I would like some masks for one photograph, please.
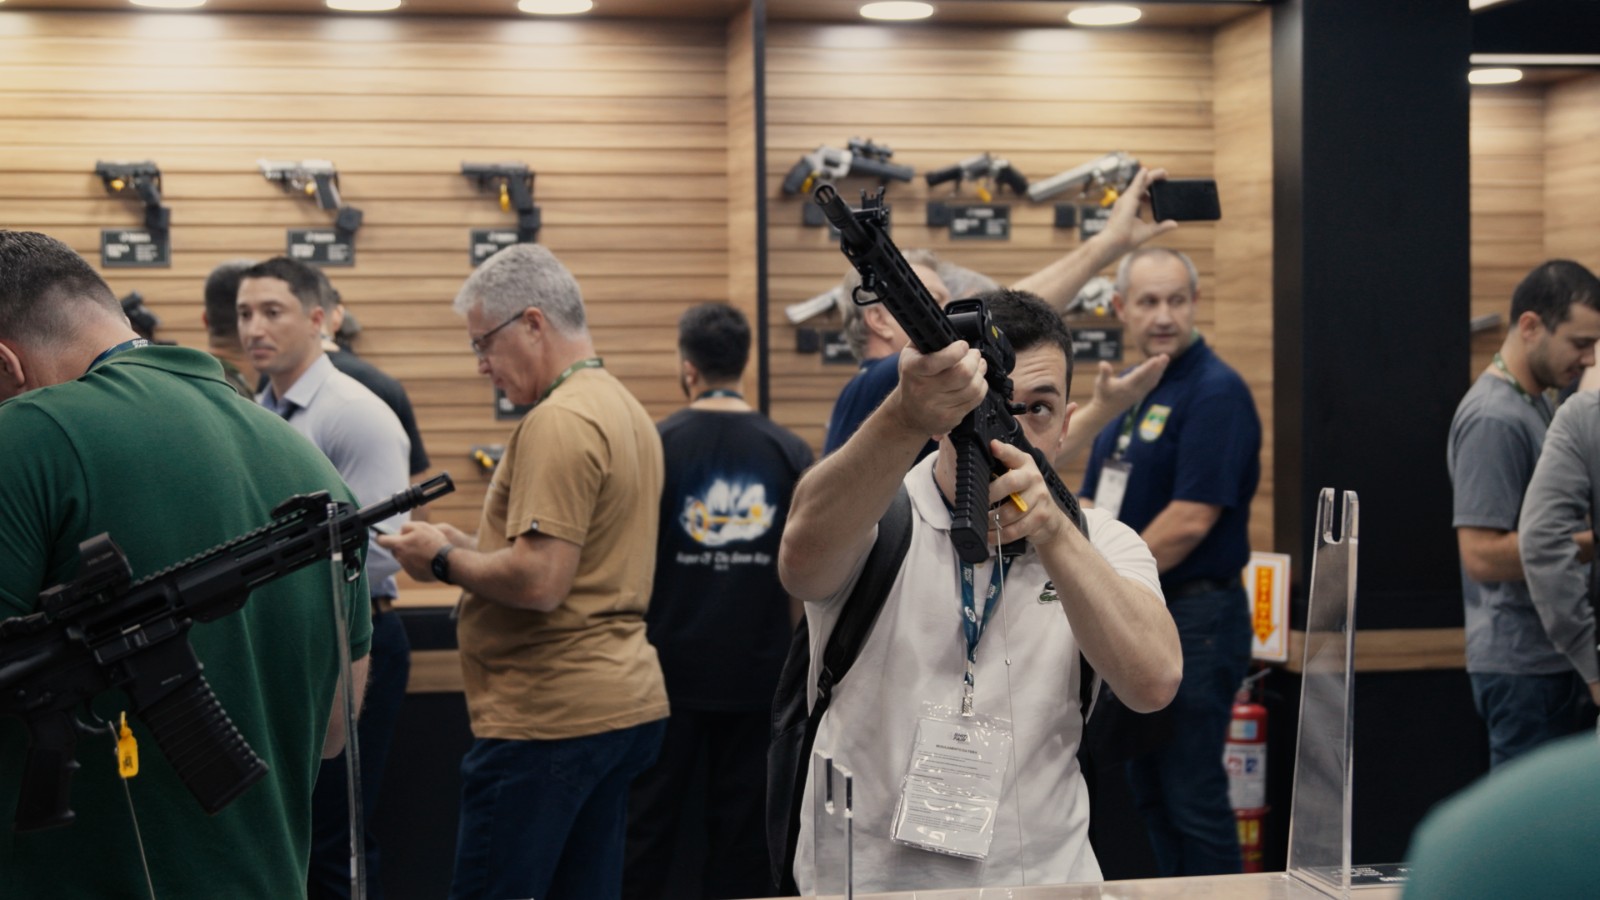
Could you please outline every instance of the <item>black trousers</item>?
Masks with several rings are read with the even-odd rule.
[[[685,835],[679,826],[685,808],[694,806],[688,793],[696,784],[704,784],[705,826],[703,840],[706,850],[702,892],[688,894],[714,900],[771,896],[775,890],[770,877],[764,831],[765,761],[770,716],[767,710],[725,713],[674,708],[667,725],[665,739],[656,765],[635,779],[630,793],[623,897],[644,900],[679,895],[666,884],[677,856],[701,837]],[[707,775],[702,783],[693,777],[703,758]]]

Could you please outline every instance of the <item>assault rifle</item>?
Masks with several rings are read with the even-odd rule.
[[[94,173],[101,178],[107,192],[113,194],[133,193],[144,203],[144,227],[153,232],[164,232],[170,228],[170,209],[162,204],[161,185],[161,174],[155,163],[148,161],[132,163],[98,161]]]
[[[283,161],[259,159],[257,165],[266,179],[279,184],[288,193],[300,192],[310,197],[324,210],[336,211],[335,226],[341,233],[352,234],[361,228],[363,213],[357,208],[343,204],[338,185],[338,174],[333,162],[326,160]]]
[[[517,214],[519,243],[533,243],[541,226],[540,211],[533,200],[534,175],[525,163],[470,163],[462,162],[461,173],[474,179],[480,190],[490,191],[498,190],[500,210],[508,212],[514,209]]]
[[[992,203],[993,194],[1003,187],[1010,187],[1015,195],[1022,196],[1028,189],[1028,180],[1007,160],[993,157],[989,152],[967,158],[950,166],[925,173],[926,184],[931,188],[950,181],[955,181],[958,192],[962,181],[976,181],[976,192],[981,202]]]
[[[874,196],[865,197],[862,210],[851,210],[830,184],[817,187],[813,198],[840,235],[840,248],[862,278],[851,299],[862,306],[861,292],[873,294],[892,314],[920,353],[931,354],[961,339],[980,351],[987,365],[988,393],[978,407],[966,415],[949,436],[956,452],[954,509],[950,536],[961,559],[976,564],[988,558],[988,481],[1008,471],[989,449],[994,438],[1031,454],[1055,500],[1082,531],[1087,527],[1078,501],[1055,471],[1053,463],[1029,443],[1014,415],[1023,409],[1012,404],[1012,384],[1009,374],[1015,363],[1015,352],[1003,333],[995,325],[982,299],[954,301],[941,310],[887,234],[881,188]],[[1009,545],[1001,551],[1008,555],[1022,552],[1021,546]]]
[[[339,503],[331,516],[327,492],[294,496],[277,507],[267,525],[133,583],[127,559],[106,533],[80,543],[80,575],[39,594],[39,611],[0,622],[0,713],[22,717],[30,735],[15,818],[17,832],[64,826],[76,817],[69,805],[77,735],[101,730],[76,720],[74,711],[108,689],[123,689],[181,780],[208,814],[215,814],[266,774],[267,768],[238,731],[208,684],[186,634],[194,623],[212,621],[242,608],[252,589],[333,555],[329,525],[337,532],[338,548],[349,553],[366,546],[368,527],[455,490],[445,473],[361,510]]]
[[[1082,195],[1097,187],[1102,189],[1101,205],[1110,206],[1138,172],[1139,161],[1124,151],[1114,151],[1042,181],[1034,182],[1027,190],[1029,199],[1034,202],[1042,202],[1069,190],[1075,189]]]
[[[858,138],[850,138],[847,143],[847,149],[841,150],[824,145],[805,155],[792,167],[782,183],[782,194],[810,193],[817,180],[826,182],[851,175],[864,175],[878,178],[882,181],[894,180],[908,182],[915,176],[912,167],[889,163],[894,152],[889,147]]]

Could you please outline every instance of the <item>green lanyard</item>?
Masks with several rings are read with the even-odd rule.
[[[597,356],[579,360],[562,371],[555,380],[540,396],[539,402],[543,402],[557,388],[562,384],[572,375],[578,371],[590,368],[603,368],[603,360]]]
[[[728,398],[742,400],[742,396],[739,392],[728,389],[717,388],[704,391],[694,398],[696,402],[700,400],[720,398]]]
[[[1553,417],[1548,400],[1544,403],[1524,389],[1505,363],[1500,353],[1496,351],[1491,362],[1505,377],[1516,392],[1520,396],[1539,413],[1548,427]]]
[[[1113,459],[1119,461],[1123,459],[1130,444],[1132,435],[1140,404],[1136,404],[1126,413],[1114,450]]]

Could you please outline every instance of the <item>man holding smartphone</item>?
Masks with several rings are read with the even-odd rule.
[[[1183,679],[1170,709],[1174,735],[1159,748],[1128,763],[1130,786],[1147,826],[1162,876],[1238,873],[1242,862],[1222,757],[1233,696],[1249,665],[1250,621],[1240,573],[1250,558],[1247,518],[1259,478],[1260,423],[1251,393],[1238,373],[1217,357],[1194,327],[1200,293],[1195,265],[1181,252],[1152,246],[1128,254],[1118,268],[1113,306],[1126,328],[1127,341],[1148,359],[1164,354],[1172,360],[1154,390],[1124,415],[1106,425],[1095,440],[1081,495],[1141,533],[1156,560],[1164,596],[1178,628],[1184,659]]]
[[[324,279],[312,266],[278,256],[244,270],[240,275],[237,305],[239,337],[253,367],[270,379],[257,401],[283,417],[325,454],[364,506],[408,488],[410,443],[396,415],[376,394],[336,368],[322,348]],[[404,628],[393,608],[399,566],[390,552],[372,542],[369,547],[367,565],[372,607],[371,679],[357,733],[364,819],[372,822],[388,748],[408,680],[410,655]],[[318,775],[312,809],[312,848],[308,886],[310,899],[350,896],[350,841],[345,759],[325,760]],[[381,898],[376,841],[369,825],[364,832],[369,898]],[[396,527],[407,517],[398,516],[378,526]]]

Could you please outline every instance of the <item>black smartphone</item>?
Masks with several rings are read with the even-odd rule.
[[[1211,179],[1168,179],[1151,183],[1149,190],[1152,214],[1155,221],[1210,221],[1220,219],[1221,214],[1216,182]]]
[[[377,534],[387,536],[393,536],[399,533],[399,530],[393,526],[382,523],[375,523],[369,526],[371,531]]]

